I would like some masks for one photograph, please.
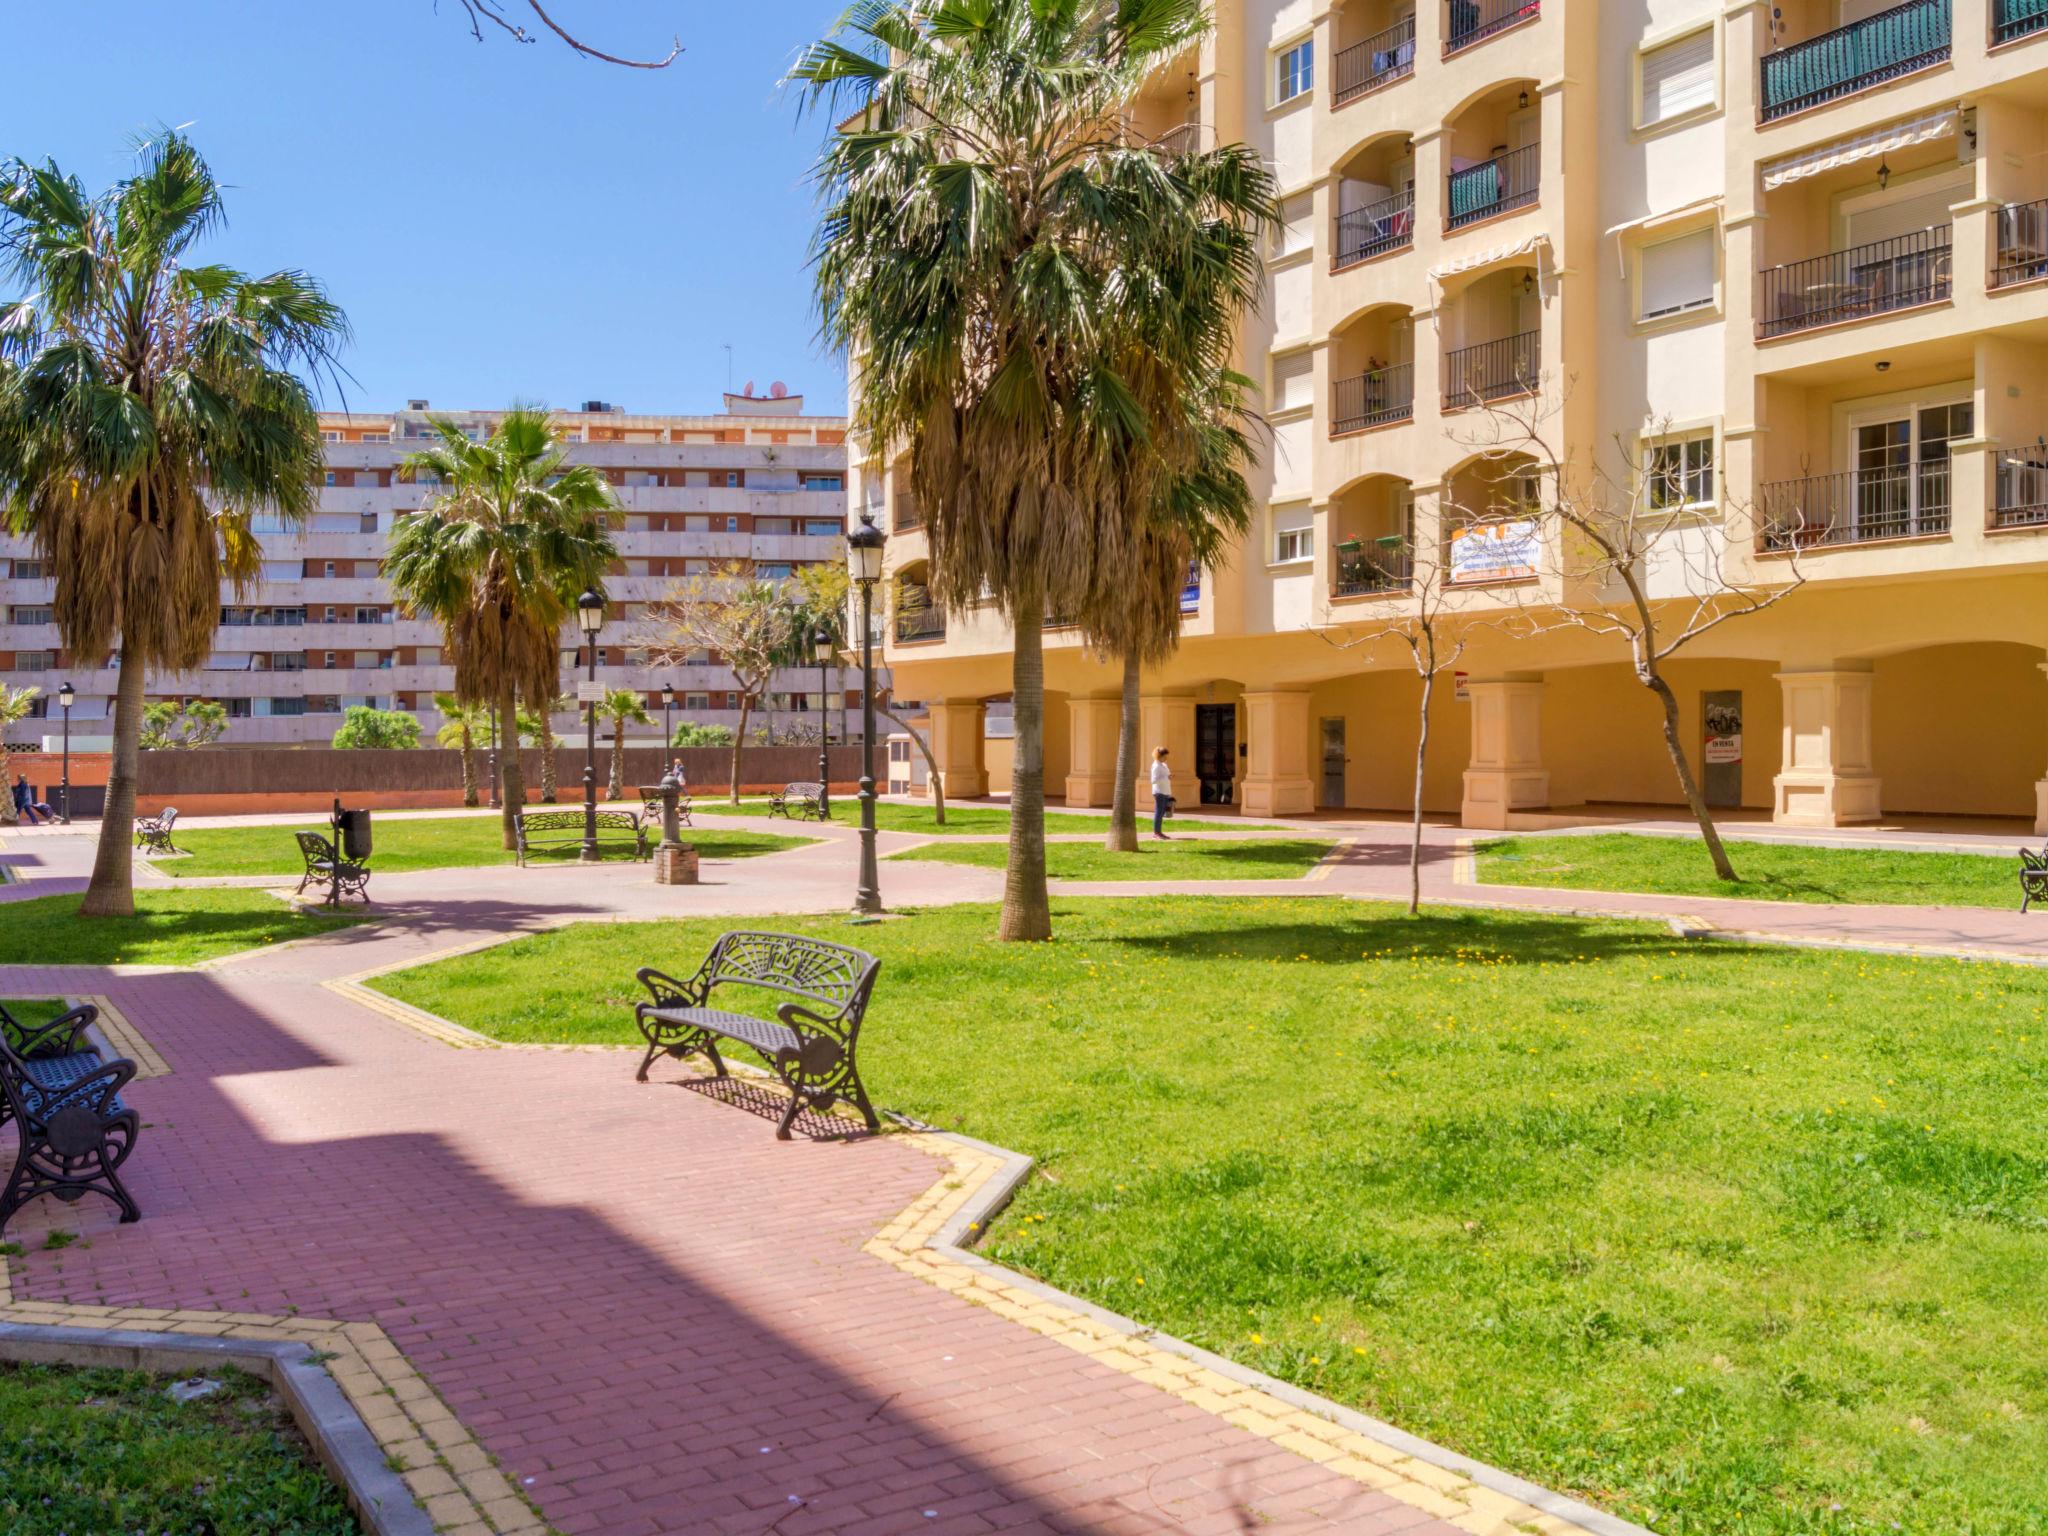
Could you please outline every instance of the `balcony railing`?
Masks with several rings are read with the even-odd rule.
[[[1460,409],[1535,392],[1540,374],[1540,331],[1530,331],[1450,352],[1444,358],[1443,405],[1446,410]]]
[[[1905,4],[1763,56],[1760,61],[1760,118],[1767,121],[1852,94],[1947,59],[1952,51],[1951,0],[1911,0]]]
[[[2048,0],[1997,0],[1994,6],[1993,43],[2005,43],[2048,27]]]
[[[1757,333],[1761,340],[1949,298],[1951,290],[1951,227],[1943,225],[1764,270],[1758,274]]]
[[[1450,0],[1443,53],[1448,56],[1478,43],[1522,21],[1535,18],[1540,14],[1540,0]]]
[[[1995,250],[1990,285],[1995,288],[2031,281],[2048,275],[2048,199],[2002,206],[1997,213]],[[2048,14],[2048,0],[2041,0],[2044,14]]]
[[[2000,454],[1996,463],[1992,522],[1995,527],[2026,527],[2048,525],[2048,448],[2037,444],[2034,448]]]
[[[898,590],[894,627],[896,640],[900,642],[920,641],[941,638],[946,632],[946,621],[943,611],[930,605],[928,594],[921,588],[906,587]]]
[[[1348,540],[1337,544],[1332,592],[1334,596],[1345,597],[1410,590],[1413,582],[1413,558],[1407,540],[1398,534],[1366,541]]]
[[[924,525],[924,518],[921,507],[915,497],[907,494],[897,494],[892,505],[892,531],[902,533],[921,529]]]
[[[1361,375],[1334,381],[1332,388],[1331,433],[1336,435],[1413,419],[1413,364],[1405,363],[1373,369]]]
[[[1950,461],[1945,457],[1907,465],[1890,465],[1767,484],[1763,488],[1760,539],[1765,550],[1784,550],[1834,547],[1878,540],[1947,535],[1951,526]]]
[[[1332,266],[1339,269],[1412,245],[1414,232],[1414,197],[1412,187],[1371,204],[1339,214],[1336,218]]]
[[[1415,23],[1412,15],[1372,37],[1336,52],[1333,59],[1334,73],[1333,105],[1340,105],[1414,73]]]
[[[1195,122],[1181,124],[1169,129],[1152,139],[1148,147],[1155,153],[1169,159],[1200,152],[1204,146],[1203,124]]]
[[[1447,182],[1446,228],[1452,230],[1536,202],[1540,180],[1540,145],[1532,143],[1475,165],[1451,172]]]

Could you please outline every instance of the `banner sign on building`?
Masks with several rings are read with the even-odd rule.
[[[603,681],[585,679],[577,681],[576,700],[578,704],[603,704],[610,685]]]
[[[1453,530],[1450,543],[1452,582],[1490,581],[1529,578],[1538,575],[1540,526],[1531,519],[1477,525]]]

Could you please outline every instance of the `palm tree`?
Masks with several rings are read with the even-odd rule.
[[[0,684],[0,823],[13,824],[18,819],[11,792],[11,772],[6,734],[7,729],[30,716],[33,702],[40,694],[40,688],[33,686],[13,688]]]
[[[475,740],[488,726],[488,712],[481,706],[460,703],[452,693],[435,693],[434,702],[443,719],[435,738],[442,747],[460,746],[464,806],[474,808],[480,801],[475,755]]]
[[[484,441],[473,441],[450,419],[433,419],[434,445],[406,458],[403,472],[435,477],[444,489],[418,511],[396,520],[385,571],[404,606],[439,622],[454,673],[456,699],[492,708],[509,749],[501,755],[504,847],[515,847],[514,820],[525,800],[517,707],[545,710],[559,694],[561,630],[581,589],[600,586],[617,550],[610,531],[618,515],[609,482],[592,466],[569,464],[544,412],[516,407],[503,417]]]
[[[0,172],[0,269],[23,287],[20,298],[0,304],[0,495],[14,531],[27,535],[55,571],[54,622],[77,663],[97,667],[117,658],[112,757],[95,866],[79,912],[90,917],[133,914],[131,826],[147,673],[196,668],[212,648],[224,583],[238,593],[260,574],[260,549],[251,522],[259,510],[296,524],[315,506],[323,454],[310,376],[331,366],[348,333],[345,318],[314,280],[295,270],[256,276],[186,258],[224,219],[220,187],[190,140],[166,130],[141,146],[136,173],[95,197],[53,163],[13,162]]]
[[[608,689],[597,711],[600,717],[611,722],[613,733],[613,742],[607,798],[615,802],[624,796],[625,745],[624,728],[628,723],[643,725],[652,723],[642,695],[633,690],[622,688]]]
[[[539,752],[539,798],[542,804],[553,804],[558,802],[557,763],[557,740],[552,725],[552,715],[575,708],[573,699],[566,695],[558,695],[544,707],[535,709],[522,708],[517,712],[521,746],[534,746]]]
[[[1127,370],[1158,320],[1158,297],[1192,258],[1209,223],[1234,208],[1264,218],[1271,185],[1255,154],[1242,145],[1170,159],[1127,144],[1120,125],[1146,81],[1200,41],[1208,25],[1202,0],[1046,4],[1043,0],[912,0],[853,8],[836,34],[809,47],[791,73],[816,105],[850,126],[830,137],[817,169],[825,206],[816,245],[817,286],[826,336],[859,362],[854,428],[866,443],[909,450],[911,483],[926,514],[934,601],[960,613],[989,593],[1012,627],[1015,749],[1001,938],[1042,939],[1050,935],[1044,852],[1043,622],[1047,612],[1083,613],[1120,508],[1137,504],[1123,467],[1151,433],[1149,394]],[[1228,329],[1203,346],[1228,346]]]

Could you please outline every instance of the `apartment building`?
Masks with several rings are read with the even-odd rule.
[[[316,513],[297,530],[259,518],[264,559],[260,584],[239,596],[225,590],[217,646],[203,668],[187,674],[150,676],[148,698],[218,700],[228,711],[227,745],[326,744],[353,704],[415,712],[429,742],[438,723],[433,696],[453,683],[436,624],[400,613],[381,569],[394,519],[420,507],[435,487],[418,483],[399,466],[431,436],[430,418],[446,415],[473,437],[487,436],[499,412],[435,410],[418,398],[399,411],[322,415],[327,460]],[[646,607],[680,578],[738,563],[767,578],[790,578],[802,564],[845,559],[844,418],[804,414],[803,399],[782,389],[757,397],[750,386],[714,415],[638,415],[597,400],[555,415],[571,459],[603,469],[623,511],[619,565],[607,584],[611,618],[596,647],[599,679],[641,691],[658,721],[664,684],[674,690],[673,719],[737,726],[739,703],[732,674],[713,653],[655,672],[626,645]],[[13,734],[27,742],[54,731],[59,683],[73,684],[73,742],[105,738],[116,672],[73,666],[50,619],[53,582],[24,539],[0,539],[0,682],[40,685],[39,714]],[[833,739],[845,739],[849,678],[804,666],[775,677],[767,715],[757,710],[749,727],[787,728],[828,712]],[[563,682],[568,691],[586,674],[585,658],[572,625],[563,636]],[[580,730],[579,716],[565,711],[553,723],[565,735]]]
[[[1263,306],[1241,338],[1245,371],[1264,380],[1273,446],[1254,484],[1264,511],[1255,535],[1216,568],[1189,573],[1180,652],[1144,681],[1145,744],[1170,747],[1183,795],[1264,814],[1407,804],[1419,685],[1404,646],[1348,644],[1416,606],[1416,551],[1433,551],[1465,617],[1518,616],[1520,635],[1478,627],[1433,713],[1429,806],[1488,828],[1581,806],[1676,802],[1656,705],[1616,640],[1539,620],[1583,599],[1562,572],[1475,533],[1557,494],[1557,477],[1496,430],[1502,408],[1536,413],[1555,452],[1681,508],[1671,548],[1712,558],[1653,562],[1664,598],[1691,595],[1676,572],[1718,565],[1729,582],[1797,587],[1774,608],[1713,630],[1668,667],[1710,800],[1794,824],[1835,825],[1906,813],[2031,817],[2048,824],[2048,13],[2039,0],[1654,0],[1628,8],[1576,0],[1215,0],[1214,36],[1154,82],[1132,126],[1157,142],[1188,133],[1251,144],[1269,158],[1286,197]],[[901,464],[853,465],[856,496],[889,514],[890,659],[903,691],[928,700],[953,794],[986,781],[981,712],[1009,688],[1005,632],[989,617],[941,618],[923,600],[925,550]],[[1070,637],[1047,646],[1049,789],[1074,803],[1103,804],[1112,790],[1117,677]]]

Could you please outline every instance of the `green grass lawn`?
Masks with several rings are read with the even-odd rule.
[[[1631,834],[1598,834],[1581,836],[1500,838],[1475,845],[1477,872],[1481,883],[1823,903],[1905,904],[2017,908],[2016,858],[1959,853],[1933,853],[1732,841],[1726,847],[1740,881],[1731,885],[1717,879],[1703,845],[1693,839]]]
[[[1008,834],[1011,816],[1007,808],[982,805],[948,805],[945,824],[940,826],[930,805],[878,801],[875,820],[879,830],[954,835]],[[765,799],[743,799],[737,808],[719,791],[698,792],[692,802],[694,813],[767,817],[769,805]],[[1107,814],[1047,811],[1044,822],[1048,832],[1106,832],[1111,824]],[[1229,819],[1199,820],[1175,816],[1172,822],[1174,828],[1216,830],[1277,830],[1273,825]],[[831,803],[834,824],[858,826],[858,801],[854,795],[835,795]],[[1149,827],[1151,812],[1148,801],[1139,819]]]
[[[230,1368],[207,1371],[223,1389],[188,1403],[176,1404],[165,1394],[168,1379],[143,1373],[0,1363],[0,1426],[5,1426],[6,1452],[0,1463],[0,1529],[12,1536],[80,1536],[89,1532],[213,1532],[225,1536],[288,1532],[295,1536],[353,1536],[358,1527],[342,1495],[321,1469],[284,1406],[265,1382]]]
[[[2038,1533],[2048,1529],[2048,1116],[2048,976],[2029,968],[1677,941],[1659,927],[1522,914],[1437,912],[1409,921],[1391,907],[1301,898],[1059,899],[1052,944],[999,945],[989,907],[924,911],[856,930],[835,918],[778,918],[776,924],[870,947],[885,960],[863,1042],[863,1067],[878,1103],[1033,1154],[1043,1166],[988,1237],[993,1256],[1069,1290],[1666,1533]],[[629,1043],[635,966],[693,967],[724,922],[571,927],[380,980],[389,993],[509,1040]]]
[[[1046,854],[1049,877],[1068,880],[1287,879],[1303,877],[1335,845],[1331,840],[1267,838],[1229,840],[1156,842],[1146,839],[1136,853],[1112,852],[1097,843],[1047,843]],[[1008,846],[1001,843],[936,843],[893,855],[891,861],[945,862],[997,869],[1005,867]]]
[[[503,849],[500,824],[495,817],[390,818],[376,822],[371,870],[378,875],[450,867],[512,863],[515,856]],[[175,842],[191,856],[154,859],[157,868],[174,877],[250,875],[302,875],[304,866],[290,826],[249,826],[178,831]],[[792,848],[812,839],[763,833],[706,831],[687,834],[704,859],[742,858]],[[572,845],[535,855],[533,862],[575,862],[578,849]],[[602,850],[607,859],[629,859],[631,851],[616,843]],[[326,831],[325,824],[309,816],[304,829]]]
[[[337,913],[292,910],[267,890],[240,888],[167,890],[143,888],[135,891],[133,918],[79,918],[80,895],[54,896],[7,903],[0,911],[0,952],[17,961],[50,964],[191,964],[225,954],[351,926],[378,914],[353,904]]]

